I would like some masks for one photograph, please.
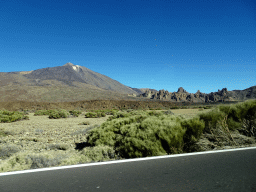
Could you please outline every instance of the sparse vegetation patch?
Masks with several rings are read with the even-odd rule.
[[[22,120],[28,120],[29,118],[29,117],[24,115],[24,113],[16,111],[10,111],[4,110],[6,111],[0,111],[0,122],[4,123],[8,123],[17,121]]]
[[[255,137],[256,133],[256,101],[250,101],[234,105],[204,106],[195,106],[195,109],[181,109],[177,105],[174,110],[170,110],[170,107],[166,107],[169,110],[150,110],[149,106],[138,110],[124,108],[122,112],[115,109],[109,110],[86,110],[85,116],[81,114],[80,110],[68,111],[64,109],[38,110],[28,114],[28,121],[20,121],[1,124],[0,133],[0,172],[12,171],[37,168],[103,161],[107,161],[113,159],[117,159],[152,156],[219,149],[223,149],[226,147],[237,147],[251,145],[256,143]],[[1,118],[10,120],[19,119],[13,117],[18,114],[25,116],[24,112],[9,111],[3,110],[6,112],[1,112]],[[164,107],[156,106],[151,106],[152,109],[163,109]],[[42,115],[50,116],[49,118],[39,117]],[[66,118],[73,116],[77,118]]]

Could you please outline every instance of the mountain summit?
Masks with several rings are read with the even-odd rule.
[[[47,102],[68,102],[88,100],[121,100],[145,100],[149,101],[156,100],[176,102],[203,102],[201,103],[224,101],[236,101],[256,98],[256,86],[251,87],[244,90],[237,90],[229,91],[225,88],[216,92],[212,92],[208,94],[202,93],[198,90],[195,94],[189,93],[181,87],[179,87],[177,92],[170,92],[163,90],[157,90],[146,88],[139,89],[126,86],[117,81],[99,73],[93,71],[83,66],[73,64],[69,62],[61,66],[51,67],[28,71],[14,72],[0,72],[0,102],[13,101]]]
[[[0,72],[0,102],[13,101],[47,102],[69,102],[73,101],[106,99],[111,100],[130,99],[134,100],[139,93],[135,90],[111,78],[91,70],[81,65],[75,65],[69,62],[61,66],[43,68],[29,71],[7,72]]]
[[[75,65],[69,62],[62,66],[44,68],[32,71],[32,72],[28,74],[24,74],[25,77],[29,79],[38,79],[38,81],[47,80],[56,80],[70,86],[77,86],[75,85],[78,81],[78,83],[83,83],[94,86],[100,88],[125,94],[137,94],[137,92],[119,82],[99,73],[93,71],[85,67],[77,65]]]

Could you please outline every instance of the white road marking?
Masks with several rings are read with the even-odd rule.
[[[247,150],[252,149],[256,149],[256,147],[248,147],[244,148],[228,149],[223,150],[219,150],[209,151],[199,152],[187,153],[170,155],[158,156],[149,157],[141,158],[130,159],[118,160],[102,162],[93,163],[81,164],[65,166],[54,167],[46,168],[35,169],[19,171],[10,172],[0,173],[0,176],[12,175],[19,174],[37,172],[46,171],[55,170],[72,168],[81,167],[91,166],[108,164],[121,163],[127,162],[140,161],[156,159],[169,158],[184,156],[188,156],[204,154],[211,153],[216,153],[232,151]]]

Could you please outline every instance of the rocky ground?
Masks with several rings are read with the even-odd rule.
[[[67,150],[75,151],[75,148],[80,144],[86,141],[86,137],[89,129],[106,121],[110,115],[100,118],[85,118],[84,113],[75,118],[70,117],[65,119],[49,119],[48,116],[34,116],[34,113],[29,113],[29,120],[25,120],[11,123],[0,123],[0,130],[4,131],[8,135],[5,137],[0,137],[0,145],[15,145],[21,151],[41,152],[53,150]],[[193,144],[192,151],[204,151],[248,147],[256,146],[256,137],[248,137],[239,133],[238,131],[231,133],[231,136],[227,133],[218,129],[210,134],[205,133],[201,137],[199,141]],[[88,122],[90,125],[83,125],[82,122]],[[184,112],[190,118],[191,114]],[[177,114],[182,110],[176,110]]]

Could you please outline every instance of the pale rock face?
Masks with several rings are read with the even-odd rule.
[[[34,70],[30,71],[25,71],[19,73],[21,74],[29,74]]]
[[[78,71],[80,66],[79,65],[75,65],[71,67],[76,71]]]

